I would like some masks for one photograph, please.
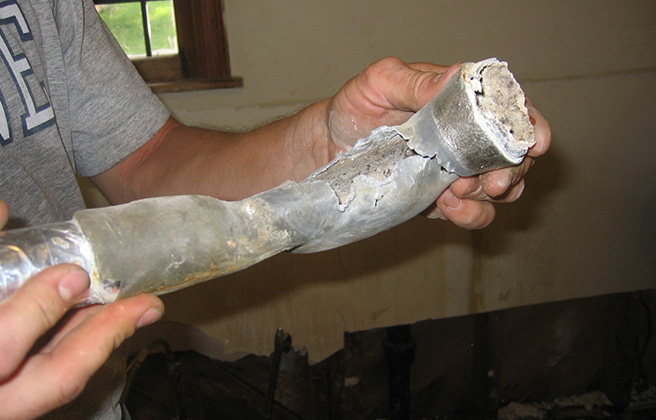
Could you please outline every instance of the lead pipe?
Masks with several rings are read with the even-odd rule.
[[[150,198],[122,205],[76,212],[71,221],[5,232],[0,239],[0,300],[9,296],[31,276],[50,266],[65,262],[80,264],[91,277],[90,296],[86,303],[105,303],[141,293],[162,294],[243,269],[280,252],[311,253],[338,247],[376,234],[403,222],[425,210],[458,176],[468,176],[520,163],[534,140],[534,132],[526,110],[524,94],[504,62],[489,59],[476,63],[466,63],[433,100],[402,125],[393,127],[383,126],[373,131],[369,137],[359,140],[350,151],[341,155],[300,183],[290,182],[240,201],[228,202],[205,196],[181,196]]]

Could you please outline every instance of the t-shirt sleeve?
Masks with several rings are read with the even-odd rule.
[[[57,2],[57,13],[66,69],[66,77],[68,86],[71,121],[73,154],[77,172],[84,176],[91,176],[104,172],[130,155],[154,136],[165,123],[171,114],[145,83],[113,37],[96,11],[91,0],[69,0]]]

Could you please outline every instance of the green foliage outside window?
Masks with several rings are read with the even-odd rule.
[[[125,52],[130,56],[146,56],[143,26],[143,22],[139,3],[118,3],[120,4],[100,5],[95,6],[99,13]],[[152,55],[177,53],[177,41],[172,0],[159,0],[147,2],[150,26]]]

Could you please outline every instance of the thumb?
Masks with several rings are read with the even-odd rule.
[[[382,70],[387,80],[378,85],[382,96],[386,99],[391,109],[397,109],[415,112],[422,108],[442,90],[448,81],[461,67],[461,63],[448,67],[423,63],[405,64],[402,60],[393,60],[381,61],[381,67],[388,66]]]

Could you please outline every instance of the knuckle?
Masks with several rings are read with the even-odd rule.
[[[54,392],[53,399],[56,406],[60,406],[68,403],[74,400],[83,390],[89,378],[88,374],[78,369],[73,368],[67,369],[60,369],[56,373],[55,380],[56,386]]]
[[[479,229],[483,228],[487,226],[492,222],[495,213],[494,208],[492,204],[488,202],[477,202],[475,206],[472,206],[472,210],[467,213],[467,217],[465,217],[463,221],[466,228],[471,229]]]
[[[404,64],[403,61],[396,57],[385,57],[373,63],[366,68],[362,74],[365,84],[370,85],[375,85],[377,82],[386,80],[393,74],[395,70],[402,68]]]
[[[44,331],[55,325],[60,318],[66,311],[66,307],[57,294],[53,293],[40,293],[35,296],[35,298],[26,304],[26,310],[30,312],[30,317],[41,326]]]
[[[392,56],[388,56],[380,59],[375,62],[369,67],[373,70],[379,72],[383,72],[388,70],[405,66],[405,64],[400,58]]]
[[[127,306],[127,301],[120,301],[108,305],[98,312],[91,315],[92,321],[99,326],[112,326],[106,337],[107,344],[110,348],[106,349],[110,351],[118,347],[128,338],[136,332],[136,322]]]
[[[483,179],[483,191],[490,197],[499,197],[506,193],[512,184],[513,182],[515,168],[505,168],[487,174]]]

